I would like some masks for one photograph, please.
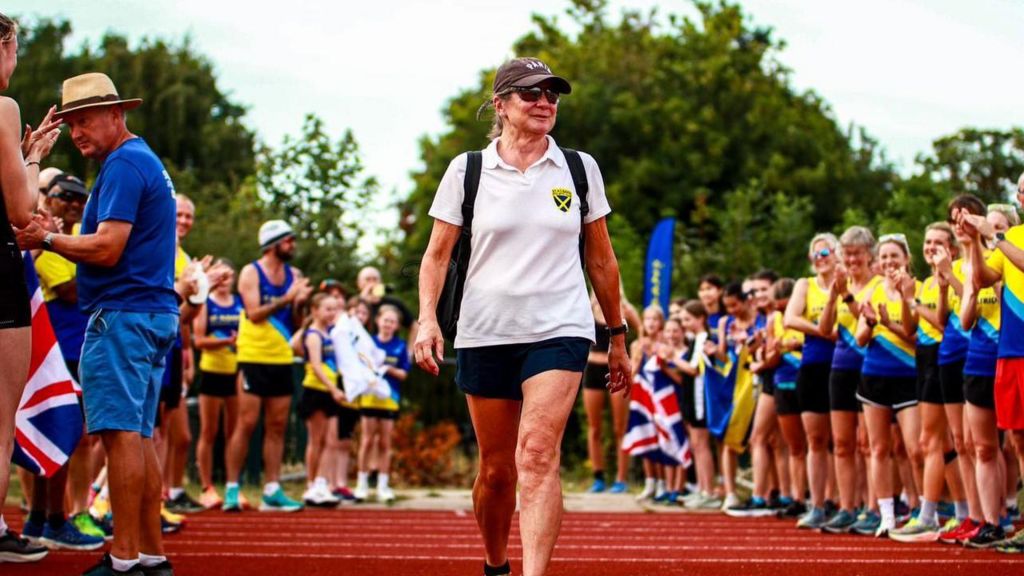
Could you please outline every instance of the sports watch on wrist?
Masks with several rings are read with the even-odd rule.
[[[42,241],[43,249],[48,251],[52,251],[53,247],[53,242],[56,235],[52,232],[47,232],[44,237]]]
[[[624,323],[620,326],[616,327],[608,327],[607,330],[609,337],[620,335],[628,334],[628,324]]]
[[[848,304],[852,303],[855,299],[854,295],[848,293],[847,295],[843,297],[842,301],[847,304]]]
[[[1006,240],[1006,236],[1005,233],[1001,232],[996,232],[994,236],[996,244],[997,243]]]

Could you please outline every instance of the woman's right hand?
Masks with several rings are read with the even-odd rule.
[[[439,363],[443,361],[444,347],[444,339],[436,319],[431,319],[420,322],[414,347],[414,357],[418,366],[432,375],[437,376],[440,370]]]
[[[61,119],[54,120],[53,115],[56,111],[56,106],[51,106],[46,115],[35,131],[27,124],[21,145],[23,156],[27,161],[40,161],[48,156],[60,134]]]

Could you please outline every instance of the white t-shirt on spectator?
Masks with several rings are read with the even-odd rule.
[[[471,252],[455,344],[456,349],[536,342],[558,337],[578,337],[594,341],[594,320],[579,257],[580,207],[566,158],[550,135],[546,154],[523,173],[500,159],[496,139],[482,152],[482,171],[473,216]],[[440,184],[429,213],[432,217],[461,227],[467,154],[462,153],[451,162]],[[599,168],[591,155],[580,153],[589,183],[587,224],[604,217],[611,212]]]

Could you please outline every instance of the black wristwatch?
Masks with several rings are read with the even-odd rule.
[[[609,337],[620,335],[628,334],[628,324],[623,323],[621,326],[615,327],[608,327],[607,330]]]
[[[848,304],[852,303],[855,299],[853,295],[848,293],[847,295],[843,297],[842,301],[846,304]]]
[[[1006,239],[1006,237],[1005,233],[1001,232],[996,232],[994,236],[995,240],[995,244],[996,243],[1007,240]]]

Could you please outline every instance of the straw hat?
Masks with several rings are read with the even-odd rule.
[[[87,73],[65,80],[63,84],[61,109],[54,114],[54,118],[59,118],[73,111],[100,106],[121,105],[124,110],[134,109],[142,103],[142,99],[121,99],[112,81],[107,75],[100,73]]]

